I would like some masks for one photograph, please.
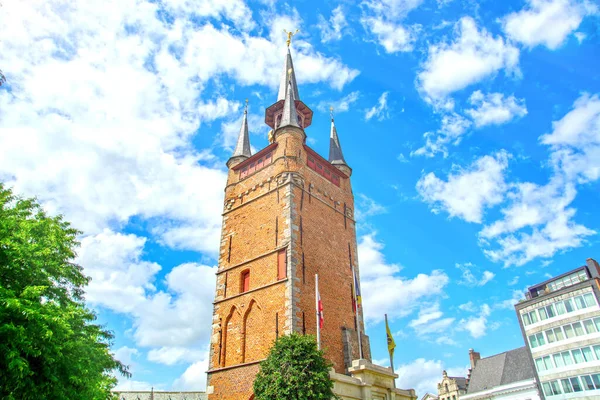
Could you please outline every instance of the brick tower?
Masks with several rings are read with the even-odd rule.
[[[357,247],[354,214],[354,202],[350,179],[352,171],[344,159],[333,118],[331,122],[329,160],[325,159],[307,146],[305,130],[311,123],[313,113],[300,99],[290,52],[288,47],[277,102],[266,109],[265,122],[273,129],[268,146],[252,155],[249,140],[246,111],[234,153],[227,163],[229,171],[225,195],[225,202],[212,327],[207,390],[210,400],[225,399],[251,399],[253,379],[276,337],[294,332],[316,335],[315,274],[319,274],[319,289],[324,310],[324,325],[321,331],[321,346],[337,373],[347,373],[352,361],[360,358],[359,352],[357,326],[364,332],[364,326],[361,306],[356,319],[353,303],[353,269],[358,277]],[[369,337],[361,334],[362,358],[370,360]]]

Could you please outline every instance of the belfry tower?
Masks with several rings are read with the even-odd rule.
[[[276,103],[266,109],[265,121],[272,129],[269,145],[252,156],[249,140],[246,109],[235,151],[227,163],[229,169],[225,197],[210,350],[207,389],[210,399],[249,399],[253,396],[252,385],[259,366],[277,337],[291,332],[316,335],[315,274],[319,274],[319,289],[324,311],[324,325],[321,331],[321,346],[337,373],[346,374],[353,361],[360,358],[358,332],[365,332],[361,306],[356,317],[353,299],[353,271],[358,275],[357,248],[354,214],[354,202],[350,179],[352,170],[345,161],[333,118],[331,122],[329,159],[325,159],[307,146],[305,129],[311,125],[313,113],[300,99],[291,55],[288,47]],[[369,338],[361,333],[362,358],[370,360]]]

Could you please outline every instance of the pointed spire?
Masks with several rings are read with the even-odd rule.
[[[247,117],[248,101],[246,98],[246,102],[243,117],[242,124],[238,138],[236,146],[231,158],[236,157],[242,156],[247,158],[251,156],[251,150],[249,138]]]
[[[333,114],[333,108],[330,108],[331,116],[330,146],[329,157],[328,161],[333,164],[340,164],[347,165],[343,155],[340,143],[334,121]]]
[[[293,70],[290,70],[289,73],[290,77],[290,81],[288,83],[288,89],[286,93],[284,102],[281,122],[278,128],[281,128],[287,126],[291,126],[300,127],[298,121],[298,117],[296,108],[294,95],[291,82],[291,78],[293,75]]]
[[[280,84],[277,101],[284,100],[286,96],[288,89],[290,86],[295,100],[299,100],[299,94],[291,55],[290,51],[288,46],[287,52],[286,59],[284,63],[284,68],[281,77]],[[291,76],[288,77],[288,74],[291,69]]]

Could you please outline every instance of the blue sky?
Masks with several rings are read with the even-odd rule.
[[[98,312],[100,322],[116,332],[114,353],[132,367],[133,379],[119,382],[122,388],[203,389],[227,159],[240,126],[244,99],[248,98],[252,148],[259,149],[267,144],[264,109],[274,102],[285,51],[284,29],[301,29],[291,45],[301,98],[316,113],[307,132],[309,144],[324,156],[328,153],[329,105],[335,108],[336,124],[346,159],[354,171],[352,179],[357,203],[359,253],[364,304],[374,360],[387,363],[383,314],[389,314],[397,345],[395,360],[400,387],[417,389],[418,395],[434,390],[444,368],[452,374],[465,374],[469,347],[487,356],[524,345],[512,306],[527,286],[583,264],[587,257],[599,258],[600,151],[599,8],[596,2],[577,0],[477,1],[459,0],[386,0],[277,3],[273,1],[110,0],[98,2],[53,0],[44,2],[4,2],[0,12],[0,66],[8,81],[0,90],[0,178],[20,194],[37,197],[51,213],[61,213],[83,232],[78,260],[93,279],[87,291],[88,304]]]

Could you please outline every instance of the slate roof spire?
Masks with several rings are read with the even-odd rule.
[[[299,100],[299,94],[291,55],[290,50],[288,45],[286,59],[284,63],[284,68],[281,76],[279,89],[277,101],[284,100],[290,86],[293,93],[294,100]],[[291,74],[288,72],[291,71]]]
[[[247,117],[248,101],[246,98],[246,103],[244,111],[242,123],[236,146],[231,158],[237,157],[241,157],[248,158],[251,156],[251,150],[249,138]]]
[[[293,70],[289,70],[288,74],[290,78],[287,86],[288,88],[285,94],[282,117],[281,122],[278,129],[283,127],[290,126],[301,128],[298,122],[298,116],[296,108],[294,93],[292,85]]]
[[[333,164],[343,165],[347,165],[342,152],[341,146],[335,125],[333,114],[333,109],[331,107],[331,119],[330,142],[329,157],[328,161]]]

